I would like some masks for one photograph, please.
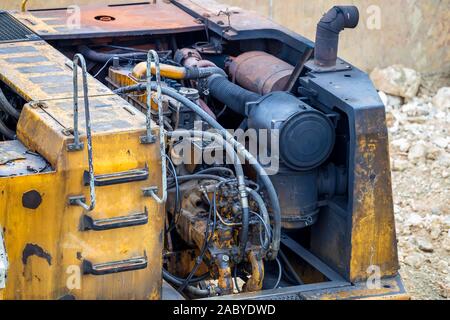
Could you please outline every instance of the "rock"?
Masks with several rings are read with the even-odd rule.
[[[405,223],[406,226],[419,226],[421,225],[423,220],[421,216],[415,213],[412,213],[408,218]]]
[[[439,109],[445,111],[450,108],[450,87],[442,87],[437,93],[434,97],[432,101],[434,106]]]
[[[378,91],[379,96],[383,103],[386,107],[389,107],[389,103],[388,105],[389,100],[386,94],[382,91]]]
[[[430,235],[432,239],[433,240],[437,240],[440,236],[442,232],[441,228],[439,223],[433,223],[430,228]]]
[[[392,162],[392,170],[394,171],[401,172],[405,171],[408,167],[409,166],[409,162],[405,160],[398,159],[394,159]]]
[[[439,166],[443,168],[446,168],[450,167],[450,154],[448,153],[443,153],[440,158],[439,156],[438,162]]]
[[[418,238],[417,240],[416,238],[416,243],[419,249],[424,252],[430,253],[434,251],[433,244],[428,239],[422,238]]]
[[[449,142],[448,138],[444,137],[438,137],[440,136],[436,137],[432,140],[432,142],[433,144],[440,148],[445,149],[447,148]]]
[[[392,143],[392,145],[398,149],[399,151],[404,152],[408,152],[411,146],[411,144],[408,139],[404,138],[399,139],[395,140]]]
[[[427,154],[426,144],[420,141],[416,143],[410,148],[408,155],[408,159],[413,163],[416,164],[422,160],[424,160]]]
[[[370,76],[376,88],[384,93],[392,95],[411,99],[417,95],[421,81],[421,77],[419,73],[412,69],[406,68],[401,65],[394,65],[383,69],[375,68],[372,72]]]
[[[412,101],[406,104],[401,107],[401,111],[407,115],[409,117],[425,117],[429,115],[430,114],[430,110],[428,106],[424,103],[424,101],[420,99],[414,98]]]
[[[413,253],[411,254],[410,254],[404,258],[404,263],[408,265],[417,269],[421,269],[420,268],[423,264],[425,259],[424,258],[421,254],[417,253]]]
[[[386,92],[380,91],[378,93],[383,103],[387,108],[389,110],[393,108],[397,108],[401,106],[403,103],[404,102],[402,97],[395,96],[384,93]]]
[[[437,285],[439,285],[439,289],[440,289],[439,293],[442,297],[446,298],[450,298],[450,277],[447,277],[444,282],[441,282]]]
[[[388,101],[388,105],[392,106],[393,108],[397,108],[404,104],[404,99],[402,97],[390,95],[387,95]]]
[[[449,215],[445,217],[442,222],[444,226],[448,229],[450,229],[450,219],[450,215]],[[450,236],[450,230],[449,231],[449,238]]]
[[[443,240],[442,244],[442,248],[447,251],[450,252],[450,230],[449,233],[445,239]]]
[[[440,272],[444,274],[448,274],[449,272],[449,267],[448,263],[444,260],[440,260],[440,261],[436,263],[436,269]]]
[[[426,159],[431,160],[436,160],[441,156],[442,152],[442,150],[438,148],[433,146],[429,146],[427,149],[426,154]]]

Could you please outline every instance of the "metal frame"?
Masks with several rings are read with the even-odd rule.
[[[73,197],[69,198],[69,205],[77,205],[82,207],[88,211],[92,211],[95,207],[96,202],[95,185],[95,179],[93,163],[92,138],[91,129],[88,88],[87,71],[86,63],[83,55],[79,54],[79,53],[74,56],[72,65],[73,73],[73,94],[74,116],[74,129],[73,127],[74,142],[67,145],[68,151],[81,151],[84,147],[83,143],[80,142],[78,124],[78,62],[80,62],[82,70],[83,90],[84,99],[85,119],[87,143],[89,174],[90,202],[90,205],[86,205],[84,197]]]
[[[146,76],[147,81],[146,85],[147,95],[146,130],[146,135],[141,137],[141,143],[146,144],[153,144],[157,139],[153,136],[151,125],[152,125],[151,114],[152,107],[151,104],[153,96],[152,93],[152,73],[151,71],[152,63],[153,61],[155,66],[156,88],[156,99],[158,110],[159,132],[159,143],[161,159],[162,191],[161,199],[157,194],[157,189],[153,188],[146,189],[143,195],[149,195],[159,204],[165,203],[167,199],[167,172],[165,148],[166,150],[165,141],[164,118],[163,112],[161,82],[160,67],[160,62],[158,54],[155,50],[149,50],[147,57],[147,67]]]

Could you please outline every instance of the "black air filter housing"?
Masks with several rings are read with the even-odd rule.
[[[248,116],[248,122],[249,128],[258,129],[267,129],[269,133],[274,133],[274,130],[278,130],[279,136],[279,153],[280,159],[285,165],[294,170],[304,171],[316,168],[326,161],[330,155],[335,143],[335,129],[333,124],[329,118],[323,113],[311,107],[294,96],[285,92],[274,92],[263,97],[255,103],[250,105],[250,110]]]

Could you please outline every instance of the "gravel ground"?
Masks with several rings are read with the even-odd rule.
[[[397,231],[401,272],[407,290],[413,299],[450,299],[450,134],[450,87],[445,87],[431,95],[421,94],[419,89],[414,97],[403,97],[390,95],[381,91],[380,95],[386,106],[391,148],[390,146],[396,227]],[[378,81],[387,81],[372,78],[378,88],[383,87]],[[411,78],[406,83],[412,83]]]

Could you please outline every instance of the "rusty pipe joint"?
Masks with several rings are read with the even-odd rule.
[[[230,258],[228,255],[224,254],[219,254],[216,259],[216,264],[218,268],[219,277],[218,281],[218,285],[220,290],[221,295],[225,295],[232,294],[234,288],[232,278],[230,263]]]
[[[325,14],[317,24],[314,62],[317,65],[323,67],[334,67],[336,64],[340,32],[347,28],[354,28],[358,25],[359,19],[359,12],[357,6],[335,6]]]
[[[263,283],[264,277],[264,265],[263,261],[256,252],[250,251],[248,254],[248,261],[250,262],[252,271],[250,279],[246,283],[244,287],[244,291],[249,292],[253,292],[262,290]]]

